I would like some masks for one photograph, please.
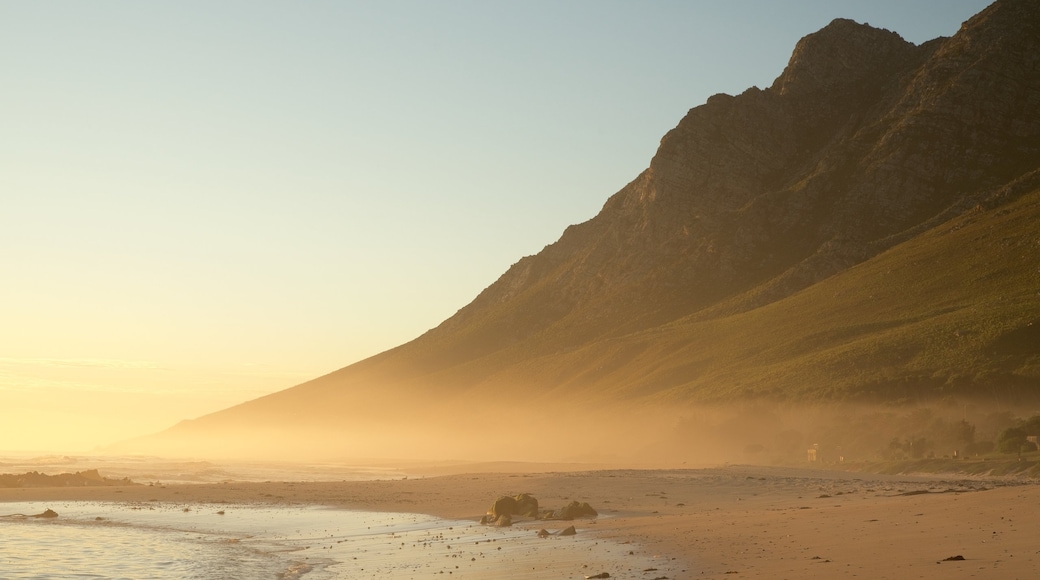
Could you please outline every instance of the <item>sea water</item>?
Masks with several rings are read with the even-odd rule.
[[[383,577],[400,578],[485,578],[489,575],[513,578],[578,578],[603,572],[640,577],[675,577],[674,562],[634,551],[634,546],[600,540],[583,529],[578,536],[537,538],[530,528],[490,528],[467,521],[444,520],[424,515],[354,511],[314,507],[281,507],[207,504],[187,506],[160,503],[18,502],[0,504],[0,577],[6,580],[47,579],[231,579],[322,580]],[[50,508],[60,515],[50,519],[27,517]],[[657,569],[648,576],[642,571]]]
[[[96,469],[107,478],[114,479],[130,478],[135,481],[167,484],[186,483],[211,483],[225,481],[354,481],[400,479],[406,477],[405,473],[391,467],[370,466],[329,462],[291,463],[234,461],[178,460],[150,456],[84,455],[50,455],[16,454],[0,452],[0,473],[24,473],[34,471],[51,475]]]
[[[70,578],[125,579],[226,578],[232,579],[285,578],[294,570],[304,569],[300,562],[290,557],[292,548],[244,529],[264,519],[273,510],[243,509],[244,517],[228,520],[228,526],[209,525],[214,513],[205,514],[167,505],[141,506],[80,502],[47,503],[0,503],[0,577],[6,580]],[[49,508],[59,512],[59,518],[28,517]]]

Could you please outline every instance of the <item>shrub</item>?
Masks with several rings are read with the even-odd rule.
[[[1022,423],[1022,428],[1026,435],[1035,436],[1040,436],[1040,415],[1035,415]]]
[[[1023,428],[1017,427],[1010,427],[1001,432],[997,440],[997,448],[1003,453],[1009,454],[1012,453],[1019,453],[1026,442],[1027,433]]]

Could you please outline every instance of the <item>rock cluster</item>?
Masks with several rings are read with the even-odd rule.
[[[14,488],[21,487],[65,487],[106,486],[135,485],[129,478],[115,480],[104,477],[95,469],[72,473],[65,473],[54,475],[43,474],[35,471],[22,474],[0,474],[0,487]]]
[[[577,518],[598,516],[598,512],[587,502],[572,501],[564,507],[557,510],[540,510],[537,499],[530,494],[524,493],[516,496],[502,496],[497,499],[488,510],[486,515],[481,518],[480,523],[486,525],[492,525],[500,527],[507,527],[512,525],[514,516],[519,517],[527,517],[542,520],[572,520]]]

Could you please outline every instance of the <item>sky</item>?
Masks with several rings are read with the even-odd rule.
[[[409,341],[451,316],[520,259],[557,240],[566,226],[592,219],[608,198],[647,167],[663,134],[711,95],[768,86],[782,71],[797,40],[840,16],[895,31],[914,43],[952,34],[988,2],[971,0],[614,1],[608,0],[314,2],[24,2],[0,1],[0,452],[86,452],[301,383]]]

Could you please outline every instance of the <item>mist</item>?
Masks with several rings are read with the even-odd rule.
[[[468,463],[502,462],[577,463],[615,467],[693,467],[719,464],[804,465],[810,462],[809,449],[816,449],[816,465],[967,456],[991,453],[1001,432],[1033,414],[1029,404],[962,399],[894,404],[838,403],[802,404],[785,402],[751,401],[713,406],[671,402],[549,400],[545,397],[528,399],[472,394],[448,398],[383,391],[324,406],[241,406],[221,414],[184,422],[157,434],[122,442],[104,450],[113,453],[145,453],[169,457],[286,462],[329,461],[347,464],[377,461],[389,464],[453,462]]]

